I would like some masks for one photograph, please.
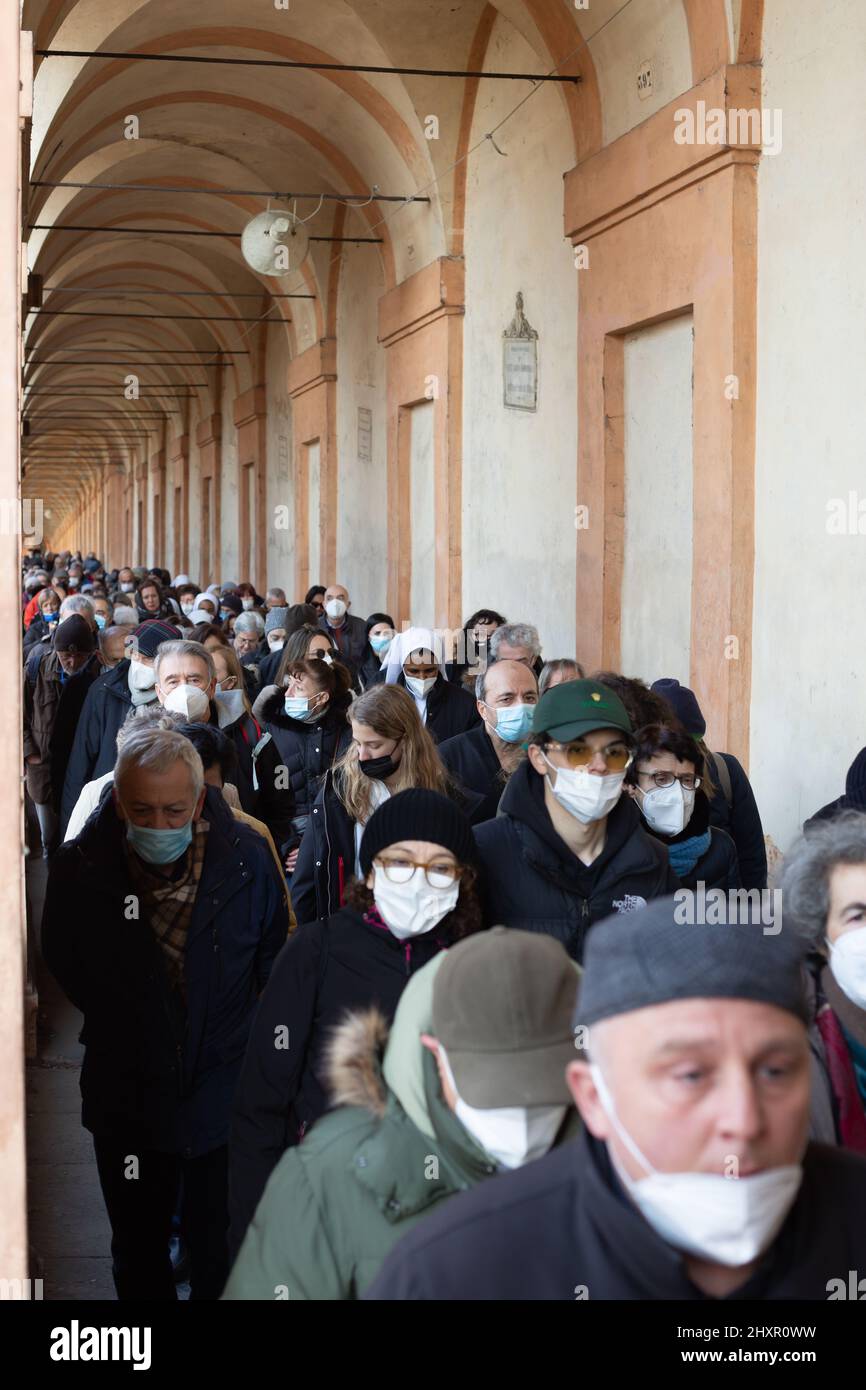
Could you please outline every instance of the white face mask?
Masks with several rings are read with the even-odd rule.
[[[191,599],[183,599],[181,602],[181,608],[184,614],[188,615],[195,609],[195,602]]]
[[[828,942],[831,954],[831,970],[839,986],[851,1002],[862,1009],[866,1009],[866,926],[845,932],[834,943]]]
[[[242,597],[242,608],[246,611],[251,610],[254,606],[255,600],[250,597]]]
[[[342,599],[332,599],[325,604],[325,612],[329,618],[338,620],[343,617],[347,610],[347,605]]]
[[[555,773],[556,781],[552,784],[548,773],[546,780],[554,797],[562,807],[584,824],[602,819],[609,814],[620,799],[625,772],[600,775],[591,774],[585,769],[572,769],[555,767],[543,752],[545,760]]]
[[[611,1154],[616,1171],[634,1204],[659,1236],[677,1249],[732,1268],[751,1263],[769,1247],[782,1226],[794,1202],[802,1180],[801,1164],[785,1165],[743,1179],[702,1172],[663,1173],[654,1169],[622,1126],[617,1115],[613,1099],[598,1066],[591,1069],[600,1100],[620,1139],[650,1176],[639,1180],[630,1178]]]
[[[542,1156],[549,1151],[563,1122],[568,1107],[564,1104],[505,1107],[482,1109],[469,1106],[460,1096],[444,1049],[440,1042],[440,1054],[452,1088],[457,1096],[455,1114],[465,1128],[487,1154],[502,1168],[515,1169]]]
[[[407,883],[396,884],[389,881],[381,867],[374,865],[374,879],[373,892],[376,905],[391,933],[400,940],[423,934],[433,929],[456,906],[459,895],[459,880],[447,888],[433,888],[428,883],[423,869],[417,867]]]
[[[131,658],[128,673],[128,684],[130,691],[140,692],[152,689],[155,684],[155,670],[136,659]]]
[[[272,633],[267,636],[268,645],[271,652],[282,650],[285,644],[285,639],[279,637]]]
[[[167,710],[181,714],[190,722],[202,722],[208,719],[210,711],[210,703],[206,692],[198,687],[188,684],[183,684],[174,688],[164,700],[163,707]]]
[[[679,782],[675,781],[670,787],[656,789],[648,793],[642,793],[641,809],[649,827],[663,835],[675,835],[681,832],[690,819],[694,808],[695,790],[684,790]]]
[[[406,687],[419,699],[425,698],[433,687],[436,681],[437,677],[430,677],[422,679],[406,676],[405,679]]]
[[[129,581],[121,583],[120,587],[123,592],[131,592],[134,590],[135,586],[134,582],[127,582]]]

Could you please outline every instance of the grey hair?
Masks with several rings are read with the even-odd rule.
[[[544,664],[539,679],[539,696],[544,694],[554,676],[565,674],[568,679],[582,679],[585,675],[584,669],[580,663],[574,659],[567,658],[551,659]]]
[[[216,671],[211,653],[202,644],[187,640],[170,640],[159,645],[154,662],[154,668],[156,673],[155,680],[159,682],[160,670],[163,660],[168,657],[193,657],[201,661],[205,666],[208,673],[209,683],[216,681]]]
[[[77,613],[85,616],[95,624],[95,608],[90,599],[84,595],[70,595],[61,602],[59,615],[61,620],[71,614]]]
[[[182,714],[167,710],[156,701],[148,704],[132,708],[118,730],[116,738],[116,746],[119,751],[133,734],[145,729],[155,729],[171,730],[187,722]]]
[[[499,648],[503,642],[511,646],[525,647],[530,649],[534,659],[541,654],[541,644],[537,628],[530,624],[522,623],[503,624],[494,631],[489,640],[489,652],[491,659],[495,661],[498,657]]]
[[[486,687],[487,677],[494,666],[499,663],[495,660],[486,664],[484,668],[475,679],[475,691],[476,699],[486,703]],[[532,670],[531,675],[536,673]],[[541,693],[539,687],[539,694]]]
[[[866,864],[866,814],[852,810],[812,825],[795,843],[784,858],[780,882],[785,925],[791,926],[813,950],[826,950],[824,942],[830,902],[830,879],[833,869],[840,864]]]
[[[251,611],[246,611],[237,616],[234,626],[234,631],[236,634],[240,632],[254,631],[261,637],[264,633],[264,621],[259,614]]]
[[[182,735],[174,731],[146,724],[143,728],[131,730],[119,751],[115,767],[114,782],[122,801],[122,785],[128,773],[140,768],[156,773],[166,772],[177,762],[183,762],[188,770],[193,788],[194,799],[198,799],[204,785],[204,771],[201,758],[191,742]]]

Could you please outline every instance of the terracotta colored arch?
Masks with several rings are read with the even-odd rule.
[[[692,82],[695,86],[729,62],[729,36],[725,0],[682,0],[688,27],[692,67]]]

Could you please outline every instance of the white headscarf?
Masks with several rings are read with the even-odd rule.
[[[430,650],[441,669],[444,663],[444,649],[441,637],[431,629],[414,627],[395,635],[386,655],[387,662],[385,684],[395,684],[400,676],[405,661],[414,650]]]

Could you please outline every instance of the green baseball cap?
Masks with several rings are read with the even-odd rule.
[[[591,679],[581,679],[562,683],[547,691],[535,707],[532,722],[532,733],[549,733],[555,741],[566,742],[596,730],[610,728],[632,735],[632,725],[624,705],[615,693],[603,684]]]

